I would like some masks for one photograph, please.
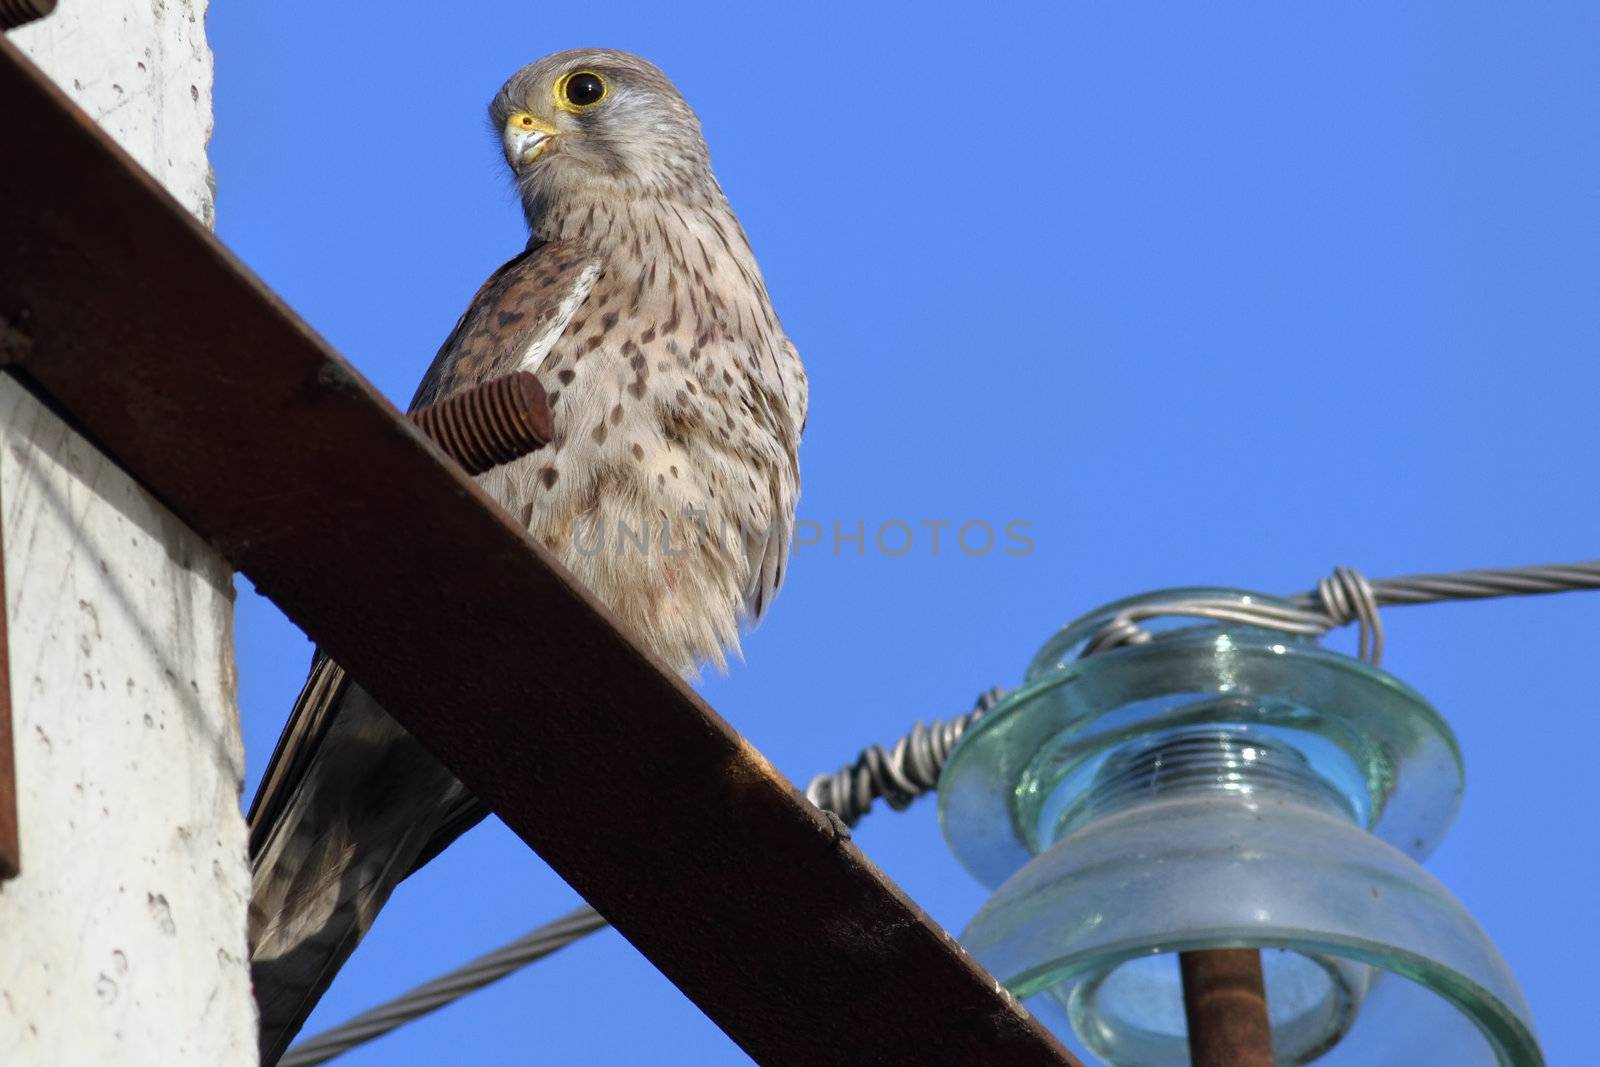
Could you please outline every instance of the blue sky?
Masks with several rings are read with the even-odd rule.
[[[662,65],[702,116],[717,171],[756,248],[779,310],[812,376],[801,518],[822,524],[824,544],[801,551],[769,620],[747,641],[747,663],[702,685],[709,701],[799,784],[923,718],[961,711],[983,687],[1015,683],[1033,652],[1063,621],[1120,596],[1191,582],[1298,592],[1339,563],[1376,575],[1594,558],[1600,509],[1592,484],[1600,390],[1600,10],[1588,4],[1231,4],[893,7],[666,4],[216,3],[207,20],[216,57],[218,232],[239,255],[396,402],[402,403],[480,281],[526,239],[484,107],[507,74],[548,52],[583,44],[633,49]],[[1388,667],[1432,700],[1459,732],[1469,773],[1462,816],[1430,867],[1476,914],[1521,979],[1552,1064],[1592,1059],[1593,887],[1600,879],[1587,784],[1599,735],[1592,669],[1600,596],[1390,609]],[[745,1056],[617,935],[607,932],[349,1057],[346,1063],[741,1063]],[[398,892],[307,1028],[320,1029],[567,910],[575,895],[498,824],[479,829]],[[244,724],[253,790],[311,653],[305,639],[242,581],[238,618]],[[856,840],[936,918],[958,931],[986,897],[945,850],[930,801],[907,813],[869,816]],[[1029,522],[1032,553],[975,557],[920,539],[900,558],[873,549],[870,531],[894,521]],[[833,525],[870,532],[867,552],[831,545]]]

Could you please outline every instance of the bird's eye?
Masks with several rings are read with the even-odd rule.
[[[583,109],[598,103],[604,98],[607,92],[607,84],[601,76],[591,71],[577,71],[567,75],[558,86],[557,91],[558,101],[571,109]]]

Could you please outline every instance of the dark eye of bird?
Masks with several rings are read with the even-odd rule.
[[[605,92],[604,83],[599,76],[591,72],[584,71],[573,74],[565,82],[564,93],[568,101],[575,106],[586,106],[599,101]]]

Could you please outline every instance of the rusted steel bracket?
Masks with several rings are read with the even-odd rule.
[[[33,344],[19,371],[255,583],[759,1063],[1071,1065],[1077,1061],[763,758],[677,678],[621,634],[607,611],[482,492],[68,102],[3,39],[0,43],[0,139],[20,162],[0,172],[0,317],[30,309]]]

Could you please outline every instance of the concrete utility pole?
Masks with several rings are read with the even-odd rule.
[[[21,875],[0,885],[0,1062],[8,1064],[243,1065],[257,1062],[244,932],[249,886],[245,831],[238,804],[243,775],[232,642],[232,572],[226,563],[167,509],[10,378],[0,375],[0,514],[3,524]],[[207,226],[214,220],[213,181],[205,150],[211,127],[212,61],[204,36],[204,0],[66,0],[52,16],[7,35]]]

